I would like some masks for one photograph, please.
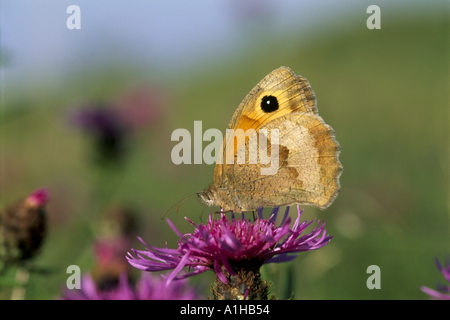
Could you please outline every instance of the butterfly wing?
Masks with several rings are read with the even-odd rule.
[[[297,113],[283,116],[274,120],[263,126],[260,130],[267,129],[267,150],[258,147],[258,154],[267,154],[271,156],[271,161],[268,165],[256,164],[251,164],[251,155],[246,154],[246,164],[225,165],[229,188],[240,208],[249,209],[261,206],[279,206],[297,204],[307,204],[323,209],[327,208],[337,196],[340,188],[339,180],[342,170],[338,157],[341,148],[335,139],[335,133],[330,126],[326,125],[318,115]],[[262,175],[260,169],[270,167],[274,162],[277,166],[274,174]],[[272,145],[272,129],[278,129],[279,135],[279,143]],[[278,154],[272,154],[272,148],[278,148]],[[245,148],[249,149],[249,140],[247,140]]]
[[[222,146],[226,159],[218,159],[215,170],[215,185],[224,187],[230,191],[230,196],[235,205],[244,210],[251,209],[261,206],[278,206],[296,204],[308,204],[323,209],[327,208],[336,197],[340,189],[339,178],[342,171],[342,166],[338,159],[340,148],[332,128],[324,123],[323,119],[318,115],[315,96],[307,80],[294,74],[289,68],[283,67],[270,73],[247,95],[234,114],[228,128],[238,132],[235,136],[225,137]],[[249,154],[250,139],[241,136],[251,128],[257,135],[267,129],[267,150],[257,148],[257,155]],[[278,165],[275,175],[261,175],[261,169],[269,166],[251,160],[251,156],[256,156],[265,151],[271,158],[271,164],[278,156]],[[245,143],[245,163],[237,164],[237,152]],[[278,144],[271,146],[272,137],[270,132],[274,129],[278,129],[279,135]],[[278,148],[278,155],[271,153],[273,147]],[[233,157],[233,164],[229,163]],[[238,129],[243,129],[240,134]]]
[[[235,129],[242,129],[245,133],[250,129],[257,130],[267,123],[275,119],[294,112],[305,114],[317,114],[316,99],[308,81],[303,77],[295,75],[291,69],[286,67],[280,67],[269,74],[259,82],[243,100],[235,112],[227,128],[233,130],[237,139],[235,139],[225,136],[221,146],[222,153],[218,154],[214,175],[214,181],[219,186],[225,179],[225,168],[221,165],[224,163],[230,163],[230,159],[234,158],[237,150],[241,147],[244,140],[241,133]],[[266,112],[260,107],[263,99],[268,96],[272,96],[277,98],[278,107],[276,111]]]

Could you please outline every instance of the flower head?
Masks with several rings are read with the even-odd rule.
[[[45,188],[41,188],[36,190],[32,193],[25,199],[26,205],[30,208],[34,208],[43,207],[50,199],[50,192]]]
[[[125,143],[126,130],[119,116],[115,110],[111,108],[106,108],[101,105],[92,105],[75,113],[72,117],[72,121],[75,125],[84,129],[92,136],[95,142],[97,151],[100,159],[108,161],[110,160],[117,161],[122,157]]]
[[[243,266],[247,269],[250,264],[252,269],[259,270],[263,263],[278,262],[285,262],[293,260],[296,256],[289,254],[318,249],[328,244],[332,237],[328,236],[324,228],[325,224],[319,222],[311,233],[302,235],[306,228],[312,224],[314,220],[310,222],[306,221],[300,222],[301,212],[299,208],[297,218],[290,230],[291,220],[288,216],[289,206],[286,211],[280,226],[276,228],[275,223],[279,208],[275,208],[268,220],[262,218],[262,208],[258,208],[258,218],[253,222],[244,218],[235,218],[233,214],[231,220],[224,213],[217,219],[213,219],[210,214],[207,224],[196,225],[186,218],[190,223],[196,227],[193,233],[182,235],[168,219],[168,223],[171,227],[180,237],[178,249],[158,248],[148,245],[141,239],[147,250],[133,250],[134,256],[129,253],[127,259],[132,266],[145,271],[174,270],[168,278],[168,282],[173,279],[180,279],[201,273],[212,268],[217,276],[223,283],[228,283],[227,276],[232,275],[237,275]],[[185,266],[192,271],[186,274],[178,275]]]
[[[437,287],[437,291],[427,287],[423,286],[421,288],[422,291],[430,296],[431,299],[444,300],[450,300],[450,286],[448,285],[438,284]],[[436,257],[435,261],[438,269],[444,276],[446,280],[450,283],[450,256],[447,256],[445,269]]]
[[[147,273],[143,273],[137,285],[133,285],[128,279],[127,274],[123,272],[120,276],[118,284],[115,288],[103,289],[97,286],[90,274],[83,275],[80,285],[81,289],[74,289],[70,290],[67,288],[63,289],[63,294],[61,299],[66,300],[193,300],[199,298],[194,287],[190,287],[186,281],[173,283],[169,286],[166,286],[164,279],[157,277],[153,277]]]
[[[0,213],[0,257],[4,262],[11,263],[9,262],[17,263],[30,259],[38,253],[46,233],[46,213],[45,206],[50,198],[50,194],[48,190],[44,188],[40,188],[33,192],[24,199],[10,205]]]
[[[129,265],[123,257],[125,253],[131,244],[131,242],[126,236],[109,239],[97,239],[94,244],[95,261],[95,265],[92,271],[92,278],[101,290],[115,287],[120,280],[120,276],[123,274],[130,274]]]

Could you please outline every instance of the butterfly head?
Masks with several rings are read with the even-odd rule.
[[[204,204],[208,206],[212,206],[216,204],[215,197],[215,192],[216,190],[213,184],[211,186],[206,189],[203,193],[199,193],[198,196],[199,201]]]
[[[203,193],[199,193],[198,196],[199,201],[209,206],[217,206],[221,208],[225,211],[230,211],[239,212],[243,210],[241,209],[233,199],[232,195],[228,189],[223,187],[217,187],[213,182]]]

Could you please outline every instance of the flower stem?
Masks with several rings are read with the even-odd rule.
[[[18,285],[13,288],[12,291],[11,296],[11,300],[24,300],[25,296],[26,288],[29,278],[29,272],[26,268],[20,267],[17,270],[15,280]]]
[[[234,262],[230,261],[230,264],[237,275],[230,275],[222,265],[221,269],[227,280],[227,284],[223,283],[215,274],[215,281],[211,288],[214,300],[269,300],[270,284],[263,280],[260,273],[261,261],[245,260],[244,261]],[[271,299],[276,299],[273,295]]]

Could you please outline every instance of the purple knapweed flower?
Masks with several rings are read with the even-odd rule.
[[[124,258],[124,255],[127,251],[131,243],[130,239],[125,236],[108,239],[97,239],[94,244],[95,261],[95,265],[92,271],[92,277],[101,290],[115,287],[119,281],[120,274],[130,274],[130,266]]]
[[[25,200],[27,206],[31,208],[43,207],[50,199],[50,193],[48,189],[44,188],[41,188],[36,190],[28,196]]]
[[[437,291],[427,287],[423,286],[421,288],[422,291],[430,296],[431,299],[436,300],[450,300],[450,286],[448,285],[438,284],[437,287]],[[450,283],[450,256],[447,256],[445,269],[436,257],[435,261],[438,269],[444,276],[446,280]]]
[[[137,285],[133,285],[128,279],[127,273],[120,274],[118,285],[115,288],[106,290],[99,287],[92,278],[90,274],[84,274],[80,283],[80,289],[72,289],[64,288],[61,299],[66,300],[194,300],[200,298],[196,292],[195,287],[190,287],[187,281],[175,282],[167,286],[163,278],[157,277],[153,277],[147,273],[143,273]]]
[[[80,127],[90,134],[94,139],[98,155],[99,155],[101,160],[110,160],[117,161],[122,157],[125,146],[125,138],[127,134],[127,130],[117,112],[112,108],[107,108],[101,105],[91,105],[74,113],[71,119],[74,125]]]
[[[101,105],[89,105],[85,109],[77,111],[73,116],[73,123],[78,126],[90,131],[101,133],[106,135],[111,134],[116,134],[116,132],[122,130],[123,125],[121,124],[121,120],[115,110]]]
[[[317,226],[308,234],[302,235],[306,228],[312,224],[314,220],[310,222],[306,221],[300,222],[301,212],[299,208],[297,218],[290,230],[291,220],[288,216],[289,206],[286,211],[280,226],[276,228],[275,223],[279,209],[275,207],[269,219],[263,219],[262,208],[258,208],[258,218],[254,221],[246,220],[242,213],[242,218],[236,218],[232,215],[231,220],[223,213],[215,220],[210,213],[207,224],[197,225],[186,218],[190,223],[196,227],[193,233],[182,235],[168,219],[167,220],[174,232],[180,236],[178,249],[158,248],[148,245],[141,239],[147,250],[132,250],[135,256],[129,253],[127,258],[129,263],[140,270],[151,271],[174,270],[168,277],[168,283],[173,279],[180,279],[199,274],[210,269],[214,270],[216,277],[226,284],[230,275],[237,275],[243,269],[257,271],[264,263],[279,262],[285,262],[293,260],[296,256],[290,254],[318,249],[328,244],[332,237],[328,236],[324,228],[325,224],[318,222]],[[189,273],[179,274],[184,267],[188,267]]]

